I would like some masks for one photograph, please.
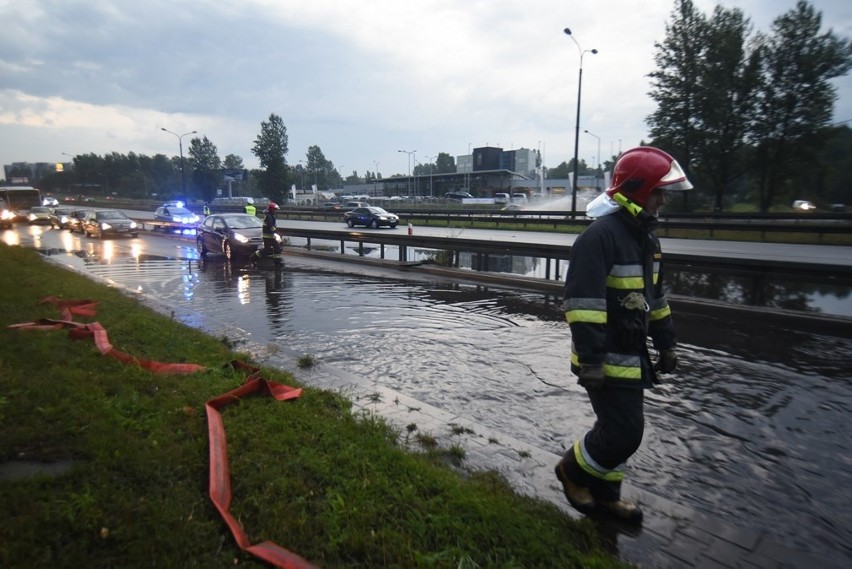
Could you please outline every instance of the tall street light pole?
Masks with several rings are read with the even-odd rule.
[[[406,153],[408,156],[408,177],[407,181],[408,195],[411,195],[411,161],[412,155],[416,153],[416,150],[411,151],[403,150],[397,150],[401,153]]]
[[[378,196],[377,190],[377,186],[378,172],[379,162],[377,161],[373,161],[375,166],[374,177],[374,196]]]
[[[570,37],[577,47],[580,57],[578,84],[577,111],[575,130],[574,169],[574,174],[572,186],[572,210],[571,215],[573,219],[576,214],[576,201],[578,188],[579,166],[578,161],[580,117],[581,99],[583,60],[585,53],[590,52],[595,55],[599,51],[595,49],[587,50],[583,50],[572,34],[571,29],[566,27],[563,32]]]
[[[433,185],[433,173],[434,165],[433,161],[437,158],[437,154],[436,156],[427,156],[427,159],[429,159],[430,173],[429,187],[430,189],[430,198],[434,198]]]
[[[595,175],[596,187],[597,185],[597,181],[598,177],[597,175],[600,170],[601,164],[600,147],[601,149],[601,138],[588,130],[584,130],[585,133],[590,135],[597,139],[597,146],[596,167],[596,171]],[[597,186],[596,189],[601,190]]]
[[[184,165],[184,161],[182,149],[182,138],[188,135],[198,133],[194,130],[183,134],[176,133],[165,128],[161,128],[161,130],[170,133],[174,135],[178,138],[179,142],[180,162],[181,166],[182,186],[183,193],[182,198],[187,199],[186,193],[185,170]]]

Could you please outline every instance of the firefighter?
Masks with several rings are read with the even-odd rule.
[[[599,511],[626,522],[641,523],[642,513],[640,507],[620,497],[626,460],[639,449],[644,429],[643,404],[644,390],[657,382],[657,373],[671,373],[677,365],[676,338],[670,310],[664,290],[660,242],[655,234],[658,210],[666,203],[666,190],[687,190],[693,188],[678,163],[667,152],[651,147],[639,147],[624,152],[615,164],[611,186],[587,206],[587,215],[596,219],[576,240],[573,246],[565,286],[566,317],[571,331],[571,369],[587,392],[596,417],[593,427],[572,445],[555,469],[569,504],[586,515]],[[649,335],[658,354],[657,364],[652,364],[647,342]]]
[[[254,253],[251,260],[253,266],[257,266],[257,261],[262,257],[273,257],[276,266],[283,263],[281,256],[281,247],[276,239],[277,225],[276,213],[280,207],[275,203],[270,201],[265,210],[261,234],[263,242],[263,246]]]

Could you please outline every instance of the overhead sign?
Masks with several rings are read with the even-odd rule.
[[[246,169],[222,169],[224,181],[243,181],[247,180],[247,176],[248,172]]]

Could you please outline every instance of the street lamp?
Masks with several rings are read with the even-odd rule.
[[[600,156],[600,152],[601,138],[588,130],[584,130],[585,133],[590,135],[597,139],[597,152],[596,161],[597,165],[595,175],[596,189],[601,190],[597,185],[597,175],[600,170],[600,163],[601,165]]]
[[[182,198],[185,199],[187,198],[186,193],[185,172],[184,165],[184,160],[182,150],[182,138],[188,135],[197,133],[197,131],[191,131],[183,134],[179,134],[169,130],[165,128],[161,128],[161,130],[170,133],[174,135],[178,138],[179,142],[179,147],[181,168],[182,184],[183,194]]]
[[[401,153],[406,153],[408,156],[408,177],[407,181],[408,195],[411,195],[411,161],[412,155],[416,154],[416,150],[411,151],[403,150],[397,150]]]
[[[374,177],[374,196],[378,196],[377,186],[378,172],[379,162],[377,161],[373,161],[375,166]]]
[[[428,156],[425,158],[429,159],[430,171],[430,178],[429,182],[430,194],[430,198],[434,198],[433,187],[433,171],[434,165],[433,161],[437,158],[437,154],[436,156]]]
[[[576,203],[578,187],[579,166],[578,157],[581,98],[583,59],[585,53],[590,52],[595,55],[599,51],[595,49],[587,50],[583,50],[572,34],[571,29],[566,27],[563,32],[570,37],[577,47],[580,57],[578,85],[577,110],[575,133],[574,165],[575,167],[572,188],[572,219],[576,214]]]

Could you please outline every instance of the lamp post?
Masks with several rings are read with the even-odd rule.
[[[601,144],[601,138],[588,130],[584,130],[585,133],[590,135],[597,139],[597,153],[596,162],[597,166],[595,174],[595,179],[596,189],[600,191],[600,187],[598,185],[598,178],[597,174],[600,172],[601,164],[600,150]]]
[[[411,161],[412,155],[416,154],[416,150],[411,151],[403,150],[397,150],[401,153],[406,153],[408,156],[408,177],[407,181],[408,195],[411,195]]]
[[[161,130],[170,133],[174,135],[178,138],[179,142],[179,147],[181,168],[182,186],[183,195],[182,196],[183,199],[187,199],[186,192],[185,172],[184,165],[184,161],[182,149],[182,138],[188,135],[198,133],[194,130],[183,134],[176,133],[165,128],[161,128]]]
[[[430,198],[434,198],[433,185],[433,173],[434,165],[433,161],[437,158],[437,154],[436,156],[427,156],[427,159],[429,159],[430,173],[429,185],[430,191]]]
[[[377,161],[373,161],[375,166],[374,177],[374,196],[378,196],[377,186],[378,172],[379,162]]]
[[[573,219],[576,214],[576,202],[578,187],[579,166],[578,159],[579,135],[580,119],[581,97],[583,62],[584,53],[590,52],[595,55],[599,51],[595,49],[587,50],[583,50],[572,34],[571,29],[566,27],[563,32],[570,37],[577,47],[580,57],[578,84],[577,109],[576,122],[575,129],[574,172],[572,187],[572,210],[571,215]]]

